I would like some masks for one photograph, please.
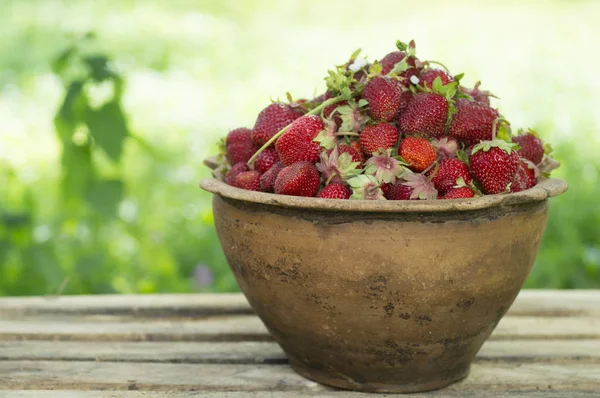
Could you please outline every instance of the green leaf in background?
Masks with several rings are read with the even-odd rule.
[[[113,74],[109,67],[109,60],[106,56],[102,55],[92,55],[94,56],[89,56],[83,59],[86,65],[87,65],[90,71],[90,77],[97,82],[101,82],[112,77]]]
[[[87,105],[87,100],[82,93],[84,82],[79,80],[69,83],[64,99],[58,111],[54,120],[55,128],[59,137],[63,143],[67,143],[72,140],[72,136],[77,125],[81,120],[81,112]]]
[[[62,193],[68,198],[68,202],[78,201],[80,197],[84,194],[94,179],[95,175],[95,170],[91,160],[92,154],[90,145],[79,146],[71,142],[65,145],[63,149],[62,164]]]
[[[123,182],[119,180],[103,180],[97,182],[90,187],[85,196],[86,201],[96,210],[104,216],[108,218],[113,218],[117,215],[118,206],[122,199],[124,191]]]
[[[124,141],[128,134],[126,118],[119,102],[113,99],[113,100],[105,104],[100,108],[96,110],[90,109],[86,112],[85,119],[87,125],[97,145],[103,149],[110,158],[117,162],[120,160]]]

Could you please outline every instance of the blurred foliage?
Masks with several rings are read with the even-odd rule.
[[[600,81],[595,70],[600,52],[589,50],[589,38],[600,36],[600,26],[594,18],[600,11],[598,2],[536,2],[460,0],[450,3],[435,0],[435,16],[429,7],[405,7],[393,0],[381,0],[379,7],[363,7],[359,14],[343,0],[317,1],[220,0],[203,2],[147,0],[72,1],[5,0],[0,7],[0,119],[0,295],[231,291],[238,289],[227,266],[213,227],[210,195],[199,190],[196,183],[208,174],[200,161],[215,150],[218,138],[231,128],[250,125],[269,97],[291,91],[295,97],[308,97],[323,90],[322,78],[328,66],[341,63],[357,46],[376,57],[390,50],[396,38],[416,38],[419,56],[435,56],[457,72],[466,72],[465,84],[483,79],[483,86],[503,98],[497,105],[516,127],[532,127],[550,139],[563,166],[555,175],[570,182],[569,192],[551,201],[550,218],[540,253],[525,287],[546,288],[600,288],[600,160],[598,156],[600,120],[591,110],[600,107]],[[464,21],[505,20],[511,24],[488,24],[474,35],[471,24],[457,24],[458,17]],[[569,56],[587,62],[571,62],[566,69],[564,53],[555,48],[569,48]],[[439,38],[451,33],[458,48]],[[98,31],[97,40],[85,31]]]

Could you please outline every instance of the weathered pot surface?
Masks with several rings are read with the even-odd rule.
[[[566,191],[567,183],[556,179],[545,180],[529,190],[514,194],[486,196],[473,199],[427,201],[350,201],[295,197],[240,190],[213,179],[201,181],[202,189],[215,193],[213,203],[216,228],[228,262],[241,288],[251,305],[288,356],[291,365],[299,374],[321,383],[347,389],[376,392],[415,392],[442,388],[465,377],[477,352],[513,302],[535,260],[547,220],[548,198]]]

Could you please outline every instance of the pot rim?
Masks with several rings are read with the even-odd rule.
[[[382,200],[373,201],[369,200],[342,200],[292,196],[246,190],[234,187],[216,179],[212,178],[200,181],[200,187],[204,190],[227,198],[260,204],[291,208],[298,208],[327,211],[366,212],[415,213],[454,212],[469,211],[539,202],[564,193],[568,187],[567,183],[560,179],[545,179],[532,188],[521,192],[508,194],[488,195],[477,198],[423,201],[417,200],[386,201]]]

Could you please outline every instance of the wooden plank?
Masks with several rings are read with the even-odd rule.
[[[277,344],[268,342],[240,342],[236,343],[198,342],[81,342],[67,341],[63,342],[43,341],[2,341],[0,345],[0,360],[49,360],[129,362],[187,363],[224,364],[287,364],[287,359]],[[477,356],[477,361],[548,362],[565,363],[569,361],[593,363],[600,363],[600,340],[515,340],[511,341],[487,341]]]
[[[248,392],[273,391],[326,392],[330,389],[303,378],[293,372],[288,365],[226,365],[99,362],[71,361],[0,361],[0,389],[13,390],[61,389],[68,390],[134,390],[157,391],[244,391]],[[514,391],[551,390],[600,391],[600,364],[569,364],[565,365],[538,363],[520,364],[486,362],[474,364],[470,376],[462,382],[449,387],[447,391],[471,392],[485,390]]]
[[[593,316],[600,317],[600,290],[522,290],[509,311],[509,316],[551,316],[555,317],[562,316]]]
[[[231,294],[171,294],[149,295],[116,295],[23,297],[0,298],[0,315],[64,314],[117,315],[173,317],[190,316],[201,316],[219,314],[250,314],[252,311],[243,295],[239,293]],[[600,316],[600,291],[594,290],[522,290],[509,312],[510,316]]]
[[[243,294],[231,293],[233,294],[166,294],[144,295],[102,295],[23,297],[16,297],[0,298],[0,315],[9,316],[21,316],[45,314],[50,315],[58,314],[77,315],[120,315],[150,317],[192,317],[214,315],[252,314],[253,312]]]
[[[224,317],[211,317],[200,319],[155,319],[121,318],[113,316],[75,316],[56,315],[21,319],[0,321],[0,340],[68,340],[91,341],[271,341],[272,339],[262,322],[256,316],[246,315]],[[600,317],[532,317],[522,316],[514,317],[508,316],[503,318],[490,339],[502,340],[519,339],[600,339]]]
[[[598,393],[593,391],[571,391],[557,390],[535,391],[492,391],[486,390],[454,391],[445,389],[421,394],[404,394],[400,395],[386,394],[373,394],[344,391],[308,392],[283,391],[275,392],[197,392],[167,392],[133,391],[89,391],[55,390],[18,391],[0,390],[0,397],[21,398],[185,398],[189,397],[220,398],[290,398],[311,397],[334,398],[366,398],[381,397],[390,398],[394,397],[409,398],[425,398],[429,397],[442,398],[554,398],[598,398]]]

